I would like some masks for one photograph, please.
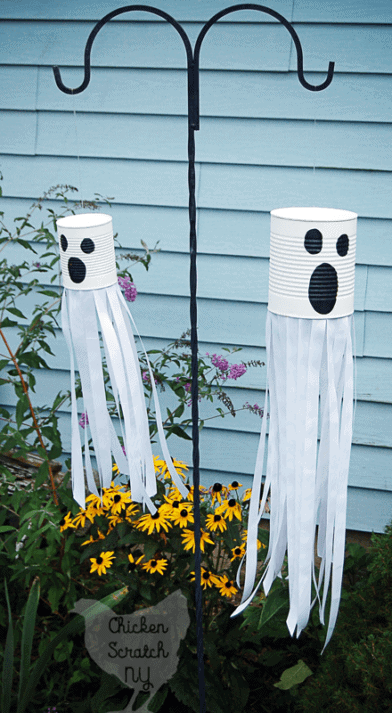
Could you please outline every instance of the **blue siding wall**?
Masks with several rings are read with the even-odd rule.
[[[200,130],[196,135],[198,230],[198,302],[200,350],[221,353],[222,346],[242,346],[244,350],[231,361],[265,359],[265,323],[268,298],[269,210],[288,205],[323,205],[358,212],[355,302],[357,401],[349,479],[347,528],[380,533],[392,516],[392,224],[392,5],[388,0],[281,0],[269,5],[293,23],[303,45],[305,78],[316,85],[325,79],[329,60],[336,63],[333,83],[322,93],[306,91],[297,80],[295,50],[288,31],[269,16],[244,10],[225,17],[207,33],[201,49]],[[114,197],[111,213],[123,247],[136,250],[143,238],[151,248],[159,239],[162,252],[154,256],[148,273],[136,267],[133,272],[139,295],[131,309],[147,348],[162,348],[189,327],[189,292],[186,83],[184,46],[174,29],[154,15],[130,12],[115,19],[98,34],[92,50],[92,78],[87,91],[74,97],[61,93],[55,85],[51,65],[61,66],[63,82],[76,88],[81,82],[84,44],[95,22],[117,7],[113,2],[74,0],[59,4],[48,0],[1,0],[0,11],[0,169],[4,176],[1,204],[8,225],[51,185],[66,183],[78,186],[85,199],[96,193]],[[208,420],[201,434],[201,480],[204,485],[236,479],[250,488],[260,432],[261,419],[243,410],[234,418]],[[55,356],[46,355],[50,371],[35,371],[37,382],[33,405],[52,405],[56,392],[70,388],[69,355],[61,330],[56,328],[56,339],[48,339]],[[223,0],[156,0],[151,4],[171,14],[182,23],[193,44],[204,22],[221,9],[237,3]],[[266,368],[251,369],[227,391],[238,409],[246,402],[264,404]],[[65,458],[70,454],[70,407],[58,413]],[[173,436],[168,441],[171,454],[191,463],[191,444]],[[17,245],[2,251],[10,263],[38,260]],[[47,298],[31,294],[17,303],[30,322],[34,307]],[[14,412],[16,398],[12,388],[1,386],[0,402]],[[12,349],[18,346],[17,329],[4,329]],[[214,417],[213,406],[201,404],[201,417]],[[41,285],[50,284],[50,277],[38,274]],[[161,394],[162,406],[171,404],[169,395]]]

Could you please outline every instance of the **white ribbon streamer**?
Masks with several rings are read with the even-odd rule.
[[[323,625],[328,591],[332,571],[331,602],[327,635],[322,654],[331,637],[339,609],[344,561],[348,474],[351,448],[353,413],[353,357],[350,327],[354,325],[353,317],[314,320],[281,316],[267,310],[266,332],[267,376],[264,413],[250,503],[246,555],[242,558],[237,574],[237,583],[240,587],[240,571],[246,556],[245,579],[242,600],[231,616],[238,616],[249,604],[263,581],[266,596],[276,576],[280,576],[287,549],[290,609],[287,624],[290,634],[298,637],[308,622],[311,610],[318,597],[320,604],[320,620]],[[267,567],[253,591],[257,568],[257,540],[258,524],[263,513],[269,490],[271,490],[270,539],[265,563]],[[264,454],[268,392],[270,396],[270,421],[266,480],[261,505],[258,511]],[[318,584],[315,575],[314,551],[317,517],[318,521],[317,551],[321,561]],[[319,417],[321,423],[319,451],[317,456],[317,440]],[[312,580],[315,586],[316,596],[311,603]],[[319,596],[324,579],[322,603]]]
[[[89,425],[98,467],[102,500],[102,488],[109,488],[112,480],[112,452],[120,471],[129,476],[133,500],[147,506],[151,514],[158,512],[151,498],[157,491],[154,465],[149,433],[149,428],[139,362],[134,339],[127,313],[138,334],[146,358],[152,386],[156,413],[156,419],[163,456],[175,484],[184,498],[188,497],[188,490],[175,470],[167,447],[153,375],[147,354],[131,314],[117,284],[109,287],[86,291],[64,289],[61,308],[63,332],[69,349],[71,362],[72,450],[72,482],[73,496],[80,506],[85,509],[85,491],[83,465],[76,399],[74,349],[81,381],[84,405],[88,418],[85,428],[85,450],[86,472],[89,490],[98,496],[92,470],[89,450],[87,427]],[[98,314],[106,360],[127,456],[123,452],[107,408],[96,314]],[[125,424],[125,434],[120,416],[120,402]]]

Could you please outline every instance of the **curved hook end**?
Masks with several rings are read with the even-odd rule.
[[[59,89],[64,93],[72,95],[77,94],[81,92],[88,86],[90,79],[89,72],[87,72],[84,80],[82,84],[78,87],[74,89],[68,87],[62,82],[61,75],[60,71],[58,66],[54,66],[52,67],[56,84]]]
[[[319,85],[313,85],[307,82],[303,74],[302,61],[298,57],[298,77],[301,84],[306,88],[311,91],[322,91],[330,85],[332,81],[334,72],[335,62],[329,62],[327,77],[325,81]]]

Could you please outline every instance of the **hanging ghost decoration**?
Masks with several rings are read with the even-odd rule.
[[[353,357],[351,331],[353,326],[356,234],[357,215],[349,211],[320,208],[293,208],[271,210],[269,293],[266,328],[267,380],[263,421],[255,469],[249,513],[244,590],[241,602],[231,616],[236,616],[246,608],[262,583],[266,596],[276,576],[280,576],[287,549],[290,609],[286,623],[292,637],[297,629],[297,638],[307,624],[311,609],[318,597],[320,620],[323,625],[328,590],[332,571],[331,604],[325,648],[333,632],[339,607],[344,562],[347,488],[353,421]],[[252,591],[257,571],[257,531],[269,491],[271,491],[269,547],[265,562],[267,566],[256,588]],[[260,500],[266,426],[268,391],[270,397],[267,471],[263,494]],[[317,552],[321,560],[318,583],[315,576],[314,552],[317,521]],[[312,579],[317,595],[311,603]],[[241,565],[236,576],[239,587]],[[318,430],[321,434],[317,456]],[[324,579],[322,602],[319,596]]]
[[[109,488],[112,480],[112,453],[121,473],[129,475],[132,499],[146,505],[152,515],[158,510],[150,498],[157,493],[155,472],[150,440],[148,420],[138,356],[131,325],[138,334],[134,321],[118,285],[111,215],[95,213],[68,216],[58,220],[57,224],[64,291],[62,297],[62,328],[70,352],[71,368],[72,430],[72,480],[73,498],[85,509],[85,486],[75,390],[74,351],[81,381],[84,409],[87,413],[100,480],[101,488]],[[107,408],[98,329],[99,323],[107,365],[125,447],[125,455],[117,436]],[[167,448],[154,379],[147,355],[143,347],[147,362],[153,392],[158,430],[162,452],[172,478],[184,498],[188,492],[175,470]],[[91,492],[98,495],[91,466],[86,423],[85,434],[85,455],[87,482]],[[124,431],[119,408],[120,402],[125,426]]]

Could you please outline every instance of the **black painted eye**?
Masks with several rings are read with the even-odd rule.
[[[67,237],[66,239],[65,235],[61,234],[60,239],[61,247],[64,252],[67,250],[68,244]]]
[[[85,238],[82,242],[80,248],[81,246],[81,249],[84,253],[89,254],[93,252],[95,248],[94,242],[89,238]]]
[[[314,228],[307,231],[305,236],[304,245],[307,252],[313,255],[321,252],[322,248],[322,242],[323,238],[322,234],[318,229]]]
[[[343,234],[338,238],[336,246],[337,252],[340,256],[346,256],[348,252],[349,246],[349,239],[347,235],[348,234]]]

